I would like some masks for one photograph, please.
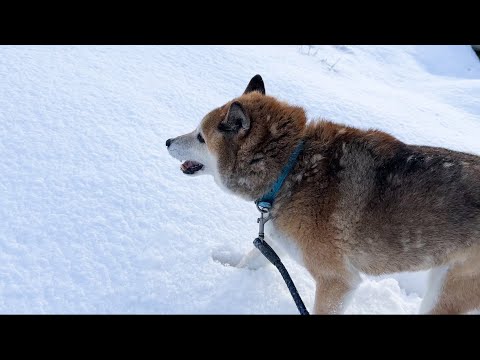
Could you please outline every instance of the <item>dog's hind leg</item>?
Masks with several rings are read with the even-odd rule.
[[[465,260],[452,264],[448,269],[444,267],[434,270],[431,275],[432,282],[429,285],[429,292],[422,303],[421,312],[433,314],[453,314],[466,313],[480,308],[480,253],[479,249],[473,249]]]

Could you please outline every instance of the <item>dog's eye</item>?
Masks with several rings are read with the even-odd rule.
[[[197,138],[200,143],[205,143],[205,141],[201,134],[199,133],[198,132]]]

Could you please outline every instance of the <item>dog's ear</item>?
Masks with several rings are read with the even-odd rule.
[[[265,95],[265,88],[263,80],[261,76],[257,74],[251,79],[244,92],[244,95],[253,91],[257,91],[264,95]]]
[[[236,101],[231,104],[225,119],[219,124],[218,129],[223,132],[230,133],[237,133],[240,129],[247,130],[250,128],[250,120],[247,114],[242,106],[239,102]]]

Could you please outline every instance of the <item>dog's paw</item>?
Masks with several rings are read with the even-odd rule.
[[[215,261],[220,263],[225,266],[231,266],[236,267],[240,262],[244,256],[245,255],[241,253],[227,248],[220,248],[212,251],[212,259]]]
[[[269,262],[266,257],[264,257],[256,248],[249,253],[243,256],[237,264],[236,267],[239,268],[243,268],[251,270],[257,270],[264,267],[269,264]]]

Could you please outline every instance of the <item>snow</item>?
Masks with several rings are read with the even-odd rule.
[[[237,259],[251,248],[257,230],[255,206],[221,191],[210,177],[187,178],[179,170],[179,163],[168,155],[164,140],[193,130],[206,112],[240,94],[253,74],[262,74],[269,94],[305,107],[311,119],[321,117],[363,128],[381,128],[408,143],[439,146],[480,154],[480,63],[469,46],[339,46],[1,46],[0,53],[0,313],[224,313],[250,314],[298,312],[277,270],[272,265],[255,271],[224,266],[212,258]],[[345,312],[349,313],[417,313],[425,290],[426,272],[365,277]],[[309,310],[313,308],[314,284],[308,273],[289,258],[283,259]]]

